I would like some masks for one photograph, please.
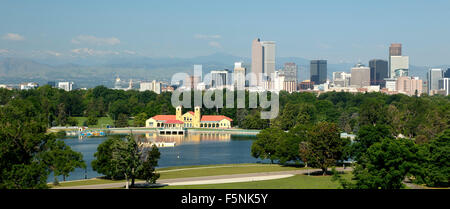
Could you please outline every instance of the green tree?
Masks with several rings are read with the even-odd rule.
[[[263,159],[261,160],[270,159],[272,164],[274,162],[273,161],[277,159],[277,155],[276,150],[277,147],[279,142],[278,139],[285,134],[283,130],[275,128],[268,128],[263,130],[255,136],[257,137],[257,138],[253,143],[251,147],[251,154],[253,157]]]
[[[87,126],[96,125],[98,124],[98,119],[95,115],[91,114],[92,115],[89,115],[86,121],[86,124]]]
[[[49,169],[54,173],[55,182],[57,182],[57,176],[63,175],[63,181],[65,181],[66,177],[73,171],[77,168],[86,168],[86,164],[83,160],[82,154],[74,151],[61,140],[52,139],[47,142],[45,146],[47,146],[48,151],[43,153],[40,157],[45,164],[48,165]]]
[[[450,177],[450,130],[446,129],[441,135],[434,139],[430,140],[430,142],[419,145],[420,149],[419,154],[424,158],[420,163],[421,172],[417,172],[415,176],[417,183],[426,184],[429,186],[438,187],[449,187]]]
[[[151,149],[147,149],[146,153],[143,160],[142,166],[139,168],[138,173],[139,178],[146,180],[147,183],[151,183],[152,184],[156,183],[156,181],[160,176],[160,174],[155,172],[156,166],[158,166],[158,161],[160,157],[160,153],[158,147],[157,149],[156,145],[152,145]]]
[[[145,125],[145,123],[148,118],[147,114],[145,112],[141,112],[143,113],[140,113],[134,117],[134,126],[137,127],[144,127]]]
[[[320,122],[312,127],[308,132],[308,137],[304,144],[302,144],[300,151],[300,157],[303,159],[308,159],[310,163],[314,166],[321,167],[324,176],[326,174],[327,168],[335,164],[337,160],[341,160],[344,154],[345,148],[349,143],[349,139],[341,139],[337,126],[333,123],[324,122]]]
[[[407,176],[420,171],[418,164],[420,160],[416,154],[418,151],[418,147],[409,139],[398,139],[387,138],[370,146],[357,163],[353,171],[354,179],[356,181],[355,188],[364,189],[399,189],[404,187],[403,181]]]
[[[352,145],[352,149],[351,147],[353,157],[358,161],[358,160],[364,152],[365,153],[370,146],[378,142],[380,142],[385,138],[393,138],[390,131],[389,127],[383,124],[378,124],[374,125],[365,125],[360,128],[357,134],[357,136],[354,143]]]
[[[128,116],[124,114],[119,114],[117,120],[114,121],[115,128],[116,127],[127,127],[129,126],[128,121]]]
[[[97,152],[93,154],[95,158],[91,163],[93,170],[105,175],[106,177],[114,180],[116,179],[120,179],[124,178],[123,173],[119,173],[115,172],[111,162],[112,152],[112,144],[121,142],[122,141],[121,137],[118,135],[113,135],[106,140],[101,143],[97,148]]]

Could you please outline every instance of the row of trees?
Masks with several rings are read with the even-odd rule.
[[[41,108],[28,99],[17,98],[10,101],[4,105],[0,106],[0,188],[17,188],[21,189],[34,188],[47,188],[47,179],[49,174],[53,172],[55,179],[55,183],[57,183],[57,176],[62,175],[64,179],[76,168],[83,168],[86,166],[80,153],[74,151],[62,141],[56,139],[56,135],[47,133],[46,121],[46,117]]]

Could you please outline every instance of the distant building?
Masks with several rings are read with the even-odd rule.
[[[316,85],[319,84],[325,83],[327,78],[327,60],[311,60],[310,63],[310,81],[315,83]]]
[[[58,82],[58,88],[62,89],[66,91],[72,91],[74,86],[74,82],[64,81],[66,82]]]
[[[196,106],[194,112],[190,111],[183,114],[181,106],[176,107],[176,115],[157,115],[146,120],[146,127],[149,128],[210,128],[227,129],[232,127],[232,119],[223,115],[201,115],[200,107]]]
[[[445,94],[445,96],[448,96],[450,92],[450,78],[443,78],[439,80],[439,88],[440,90],[444,90]]]
[[[354,87],[359,87],[370,86],[370,68],[363,65],[359,63],[360,64],[354,65],[356,66],[351,69],[351,74],[350,85]]]
[[[158,82],[154,80],[151,82],[140,82],[140,87],[139,91],[152,91],[158,94],[160,94],[162,90],[162,86],[161,82]]]
[[[234,70],[233,75],[234,82],[233,83],[237,90],[244,90],[246,86],[246,68],[244,68],[242,62],[235,62]]]
[[[397,91],[397,79],[395,78],[386,78],[385,81],[385,88],[389,91]]]
[[[19,85],[20,90],[27,90],[34,89],[40,86],[37,83],[33,82],[29,82],[27,83],[23,83]]]
[[[196,89],[196,88],[198,84],[199,83],[200,83],[201,78],[200,76],[196,76],[188,75],[183,82],[183,86],[186,88],[191,89]]]
[[[252,41],[252,58],[251,63],[252,61],[251,68],[251,73],[253,73],[256,77],[256,79],[254,79],[250,80],[250,85],[253,86],[262,86],[262,78],[264,62],[263,55],[263,48],[259,38],[256,39]]]
[[[448,68],[444,74],[444,78],[450,78],[450,68]]]
[[[297,82],[297,76],[298,68],[296,64],[294,63],[285,63],[282,71],[285,77],[285,81],[290,81]]]
[[[339,87],[346,87],[350,86],[351,73],[343,72],[333,72],[333,82],[334,86]]]
[[[396,87],[396,91],[407,95],[412,96],[417,94],[419,96],[423,93],[422,88],[423,84],[422,80],[417,77],[411,77],[403,76],[397,78]]]
[[[47,84],[48,85],[52,87],[57,87],[56,84],[56,82],[54,81],[48,81]]]
[[[392,43],[389,48],[389,67],[388,76],[391,78],[393,78],[393,75],[390,73],[394,70],[391,69],[391,62],[392,64],[391,57],[394,56],[402,56],[402,44],[398,43]]]
[[[210,87],[213,88],[224,88],[230,84],[230,74],[229,70],[225,69],[226,70],[215,70],[210,72],[211,74],[211,80]]]
[[[432,70],[431,68],[427,74],[427,78],[428,90],[429,94],[432,90],[439,90],[439,80],[443,78],[443,70],[439,68],[433,68]]]
[[[391,56],[390,59],[390,77],[393,78],[404,76],[408,75],[409,67],[409,57],[407,56]]]
[[[266,79],[272,81],[274,76],[275,70],[275,52],[276,45],[274,41],[263,41],[261,42],[263,49],[263,64],[264,62],[263,69],[263,73],[265,77],[266,75]]]
[[[385,78],[389,78],[388,65],[388,61],[379,59],[373,59],[369,61],[370,73],[370,85],[380,85],[380,87],[385,87]]]
[[[298,85],[298,89],[303,90],[312,90],[314,87],[315,83],[312,81],[309,80],[305,80],[301,82]]]

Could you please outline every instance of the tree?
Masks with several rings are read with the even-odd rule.
[[[143,113],[140,113],[134,117],[134,126],[137,127],[141,127],[145,126],[145,123],[148,118],[147,114],[145,112],[141,112]]]
[[[114,121],[115,128],[116,127],[127,127],[129,126],[128,121],[128,116],[124,114],[119,114],[117,120]]]
[[[160,154],[158,149],[153,148],[150,150],[145,151],[146,149],[134,139],[133,135],[128,135],[125,140],[124,140],[117,136],[110,138],[98,146],[97,151],[94,155],[96,158],[92,163],[93,169],[100,173],[107,175],[108,178],[117,179],[125,179],[127,183],[126,187],[127,189],[131,179],[131,187],[133,187],[135,183],[135,179],[141,177],[150,182],[154,182],[159,176],[158,174],[154,173]]]
[[[98,118],[94,115],[92,114],[88,116],[86,123],[87,126],[93,125],[97,125],[98,121]]]
[[[253,143],[251,147],[251,155],[256,158],[259,158],[263,160],[266,159],[270,159],[272,164],[275,159],[277,159],[276,149],[278,144],[278,139],[285,134],[283,130],[275,128],[268,128],[263,130],[255,136],[258,138],[253,142]]]
[[[393,138],[389,129],[389,127],[383,124],[377,124],[375,125],[366,125],[361,127],[358,132],[354,143],[353,143],[351,148],[353,157],[358,161],[358,160],[363,153],[365,153],[370,146],[380,141],[385,138]]]
[[[156,145],[152,145],[151,149],[147,149],[146,154],[144,157],[142,165],[138,171],[139,178],[146,180],[147,183],[151,183],[152,184],[156,183],[156,181],[160,176],[160,174],[155,172],[156,165],[157,167],[158,165],[158,161],[160,157],[160,153],[158,147],[157,149]]]
[[[378,123],[386,123],[387,108],[384,106],[384,102],[376,99],[377,98],[369,98],[364,101],[360,108],[360,113],[359,111],[360,119],[360,124],[363,125],[374,125]]]
[[[354,179],[356,181],[355,188],[364,189],[399,189],[404,187],[402,182],[405,178],[407,176],[420,171],[418,164],[420,160],[416,154],[419,148],[409,139],[400,139],[386,138],[370,146],[357,163],[353,171]]]
[[[308,159],[314,166],[318,166],[322,169],[323,175],[325,175],[328,167],[335,164],[337,160],[341,160],[344,154],[345,148],[349,143],[349,139],[341,139],[336,124],[332,123],[324,122],[320,122],[312,127],[308,132],[307,136],[306,144],[302,144],[300,151],[300,157],[303,159]]]
[[[63,175],[63,181],[65,181],[66,177],[73,171],[77,168],[84,168],[87,166],[83,160],[83,156],[78,152],[74,151],[61,140],[52,139],[47,142],[45,146],[47,146],[48,151],[43,153],[40,157],[45,164],[48,165],[49,169],[54,172],[55,184],[57,181],[57,176]]]
[[[449,187],[450,171],[450,130],[446,129],[441,135],[434,139],[430,140],[430,142],[419,145],[419,154],[424,158],[420,163],[421,172],[416,173],[416,178],[415,182],[435,187]]]

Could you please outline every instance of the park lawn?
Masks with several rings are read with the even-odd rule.
[[[305,168],[300,168],[283,166],[275,164],[223,164],[221,165],[207,165],[187,166],[169,167],[165,168],[157,169],[157,172],[161,174],[159,179],[167,179],[180,178],[193,177],[208,176],[223,175],[236,174],[251,173],[266,172],[283,171],[304,169]],[[104,184],[112,183],[125,182],[125,180],[119,180],[99,179],[95,178],[93,179],[83,180],[77,181],[61,182],[57,187],[79,186],[83,185]],[[49,185],[53,187],[50,182]],[[141,180],[135,180],[138,181],[143,181]]]
[[[114,122],[112,118],[108,117],[99,117],[98,119],[98,123],[95,125],[88,126],[91,128],[106,128],[107,125],[114,126]],[[82,126],[85,120],[86,122],[87,118],[88,117],[74,117],[77,121],[78,122],[77,124],[78,126]],[[129,119],[128,122],[128,123],[132,127],[134,122],[133,119]]]
[[[302,174],[298,174],[291,177],[284,178],[278,179],[247,182],[230,183],[216,184],[194,185],[169,186],[158,188],[161,189],[337,189],[341,188],[338,182],[332,182],[332,176],[310,176]],[[342,176],[350,181],[352,174],[350,173],[346,173]]]

